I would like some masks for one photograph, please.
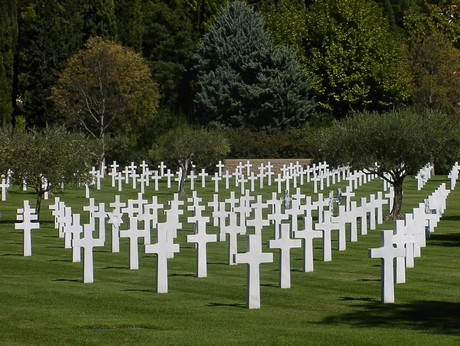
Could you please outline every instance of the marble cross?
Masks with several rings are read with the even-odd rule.
[[[260,264],[265,263],[273,263],[273,253],[266,253],[262,252],[262,235],[254,234],[249,236],[248,241],[249,250],[245,253],[236,253],[234,261],[237,264],[246,263],[248,267],[247,272],[247,297],[246,295],[247,307],[250,309],[260,309]]]

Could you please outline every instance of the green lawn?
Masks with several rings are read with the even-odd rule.
[[[380,246],[380,232],[371,230],[367,236],[360,236],[357,243],[347,243],[347,251],[337,252],[334,238],[332,262],[321,262],[321,239],[315,242],[315,272],[302,273],[302,252],[298,248],[291,252],[291,289],[278,289],[278,252],[273,264],[261,264],[261,310],[246,309],[246,265],[228,266],[226,243],[208,243],[208,278],[196,278],[196,254],[193,244],[185,243],[185,235],[192,232],[192,228],[183,217],[184,228],[179,233],[180,252],[168,262],[169,276],[169,294],[155,294],[155,276],[156,256],[140,251],[140,270],[129,270],[128,239],[121,239],[121,253],[110,253],[110,232],[104,248],[96,248],[94,255],[94,284],[82,284],[82,264],[71,262],[71,249],[64,249],[64,241],[58,237],[48,206],[51,201],[45,201],[42,210],[41,230],[33,231],[32,257],[22,257],[22,233],[13,229],[17,209],[21,207],[23,198],[34,202],[34,194],[11,190],[6,202],[0,202],[1,219],[0,236],[0,345],[279,345],[456,345],[460,344],[460,186],[449,195],[446,213],[412,269],[406,270],[407,283],[396,285],[395,304],[380,304],[380,260],[368,258],[368,248]],[[434,176],[421,191],[416,191],[416,181],[407,178],[404,199],[404,212],[410,211],[442,182],[447,182],[446,176]],[[81,207],[87,204],[83,190],[59,193],[75,213],[83,213]],[[96,202],[112,202],[116,193],[105,180],[103,191],[93,191]],[[382,183],[376,180],[360,188],[355,199],[381,189]],[[197,192],[206,201],[210,200],[212,183],[208,183],[208,187]],[[164,189],[157,194],[163,203],[170,199],[173,191]],[[128,189],[122,195],[123,200],[135,197],[138,192]],[[267,227],[264,237],[264,248],[272,233]],[[241,237],[240,252],[245,250],[246,237]],[[392,223],[387,222],[378,229],[392,229]],[[311,184],[301,190],[311,194]],[[221,191],[221,198],[228,197],[228,191]],[[215,227],[209,227],[208,232],[216,232]],[[271,191],[267,188],[263,195],[268,196]]]

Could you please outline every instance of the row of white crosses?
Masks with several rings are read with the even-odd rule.
[[[384,303],[394,303],[394,283],[406,283],[405,268],[414,268],[414,257],[421,257],[421,248],[426,247],[426,238],[433,232],[445,209],[446,205],[446,201],[449,191],[443,183],[422,203],[417,207],[413,209],[412,213],[405,214],[405,219],[395,221],[393,230],[386,230],[382,231],[381,246],[380,248],[369,249],[369,257],[374,258],[381,258],[381,301]]]
[[[450,180],[450,190],[454,190],[456,185],[456,181],[457,181],[459,174],[459,170],[460,168],[458,162],[455,162],[455,163],[452,168],[448,175],[448,177]]]
[[[255,169],[250,161],[239,163],[234,172],[224,171],[224,165],[220,160],[216,166],[216,172],[212,176],[203,169],[197,174],[192,169],[188,174],[181,171],[173,172],[162,161],[155,170],[151,170],[145,160],[137,167],[134,162],[120,170],[120,166],[115,160],[110,166],[109,176],[111,176],[111,183],[113,188],[117,187],[120,193],[124,185],[131,184],[133,189],[136,189],[139,183],[141,193],[145,193],[145,189],[153,181],[154,191],[158,191],[160,180],[165,179],[167,188],[171,188],[173,182],[179,182],[182,174],[186,174],[192,191],[199,183],[202,188],[206,187],[208,177],[213,181],[215,194],[219,191],[219,183],[224,180],[226,189],[230,189],[230,183],[239,188],[242,195],[248,188],[252,193],[258,188],[262,189],[266,185],[270,186],[275,182],[279,194],[286,190],[289,191],[291,187],[296,188],[312,181],[314,193],[322,190],[343,180],[347,179],[351,188],[355,189],[376,177],[359,171],[351,172],[345,167],[334,169],[329,169],[329,165],[325,162],[305,167],[296,162],[285,165],[280,169],[280,173],[275,174],[272,162],[262,163]],[[98,170],[94,166],[90,172],[93,177],[93,185],[100,189],[104,170]],[[86,197],[89,198],[89,189],[87,185]]]
[[[417,190],[421,190],[431,177],[433,173],[434,169],[434,167],[432,163],[427,163],[425,166],[420,169],[415,177],[415,178],[417,182]]]

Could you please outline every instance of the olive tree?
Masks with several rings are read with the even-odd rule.
[[[223,159],[230,149],[228,141],[221,133],[215,130],[209,130],[201,128],[195,128],[187,126],[184,126],[172,129],[159,138],[157,144],[150,152],[150,156],[154,159],[167,161],[171,164],[178,166],[182,172],[179,184],[178,191],[181,195],[185,193],[185,187],[184,185],[186,177],[192,162],[199,168],[210,168],[218,162],[218,160]]]
[[[36,211],[39,216],[41,203],[46,192],[59,189],[61,184],[83,184],[89,181],[89,173],[90,169],[96,161],[99,148],[96,141],[89,139],[81,133],[71,133],[61,127],[49,127],[39,131],[34,130],[28,131],[3,130],[0,139],[0,154],[2,158],[1,167],[4,173],[7,169],[12,175],[12,179],[21,185],[25,181],[29,187],[34,188],[37,194]]]
[[[432,111],[418,112],[407,110],[382,113],[357,113],[341,121],[335,122],[331,127],[322,129],[310,138],[315,159],[326,160],[333,164],[348,166],[352,169],[363,171],[370,174],[376,174],[394,187],[395,194],[393,208],[388,218],[395,219],[401,217],[401,211],[403,196],[403,181],[409,175],[415,175],[427,162],[433,162],[437,165],[443,165],[450,164],[457,160],[460,146],[460,131],[457,120],[450,116],[437,112]]]

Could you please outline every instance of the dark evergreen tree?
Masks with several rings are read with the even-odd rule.
[[[241,2],[236,1],[223,9],[199,46],[194,68],[197,72],[197,88],[195,99],[199,121],[209,124],[226,127],[240,127],[261,128],[286,127],[304,122],[311,113],[313,106],[309,84],[305,74],[296,63],[293,52],[286,48],[276,48],[271,38],[264,29],[264,22],[260,15]]]
[[[43,126],[47,123],[54,123],[56,119],[52,112],[52,106],[49,100],[50,89],[58,79],[59,74],[63,69],[69,56],[82,46],[81,21],[78,11],[79,0],[38,0],[32,1],[20,0],[19,23],[19,36],[17,65],[18,83],[17,98],[21,100],[21,106],[17,113],[24,115],[29,126]]]
[[[96,36],[114,40],[117,36],[117,20],[115,14],[115,5],[114,0],[93,0],[89,1],[85,1],[81,11],[83,19],[84,42],[90,37],[96,37]]]
[[[117,26],[118,40],[122,45],[131,47],[139,52],[142,50],[142,43],[144,28],[143,30],[142,15],[142,7],[141,0],[115,0],[115,13]]]
[[[0,113],[1,123],[5,125],[12,122],[13,104],[14,101],[13,96],[14,60],[18,32],[17,21],[17,0],[5,0],[0,2]]]
[[[198,38],[194,31],[188,6],[181,0],[144,0],[143,9],[144,24],[143,55],[150,63],[153,77],[159,84],[161,96],[160,112],[165,116],[159,118],[165,119],[172,115],[187,114],[191,106],[189,86],[190,77],[187,73],[190,66],[190,61],[196,46]]]

